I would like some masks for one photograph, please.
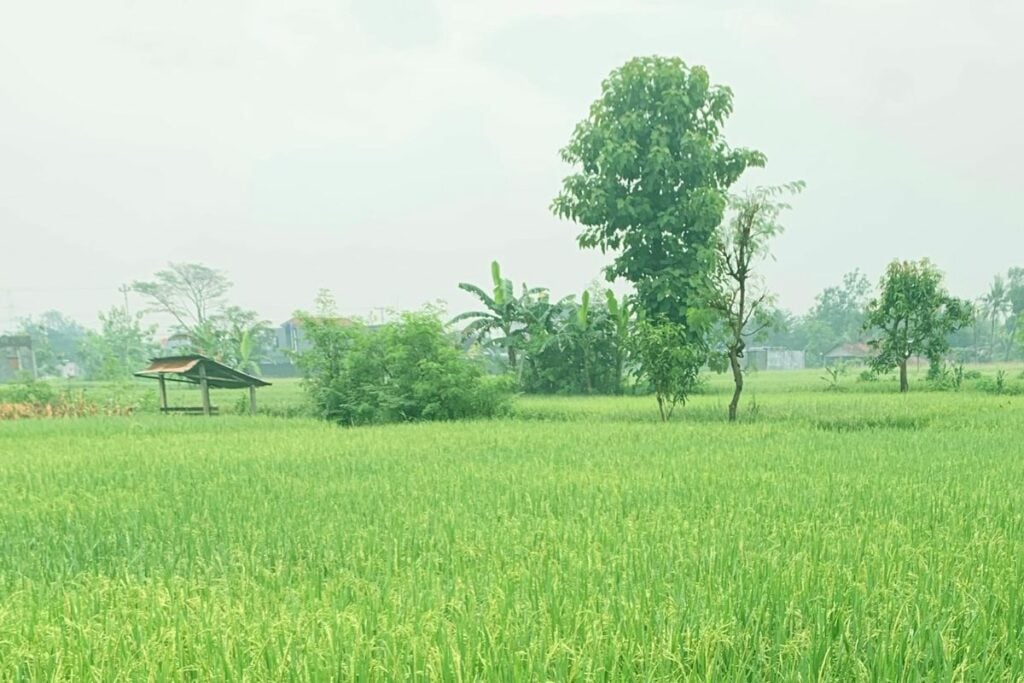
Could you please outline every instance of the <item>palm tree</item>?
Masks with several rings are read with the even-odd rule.
[[[996,337],[995,331],[998,320],[1010,312],[1009,292],[1004,279],[1001,275],[996,275],[988,291],[982,298],[983,313],[989,318],[991,327],[990,334],[990,356],[994,356]]]

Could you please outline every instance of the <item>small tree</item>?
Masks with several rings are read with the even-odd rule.
[[[875,338],[868,342],[876,353],[871,362],[873,369],[881,372],[898,367],[900,374],[900,392],[908,392],[907,362],[913,355],[924,355],[935,365],[949,348],[948,335],[971,322],[973,314],[970,302],[949,296],[944,287],[942,274],[927,258],[917,262],[896,260],[890,263],[880,283],[880,295],[868,304],[865,329],[874,331]]]
[[[779,188],[759,188],[743,195],[729,198],[733,215],[720,227],[717,244],[718,266],[715,274],[713,291],[709,299],[711,307],[720,317],[726,333],[725,350],[734,380],[734,392],[728,407],[729,421],[735,421],[744,383],[743,369],[741,363],[748,338],[754,337],[773,324],[770,295],[754,269],[758,262],[769,255],[768,242],[783,231],[783,227],[778,221],[780,213],[789,206],[776,198],[781,194],[799,192],[803,187],[803,183],[793,183]]]
[[[704,361],[704,354],[687,343],[689,335],[681,324],[664,320],[654,321],[642,320],[637,323],[632,342],[633,355],[639,365],[639,373],[650,382],[655,393],[661,419],[664,423],[670,419],[677,404],[684,404],[697,385],[699,371]]]
[[[115,306],[105,313],[99,313],[100,325],[99,333],[89,331],[80,343],[80,353],[83,363],[83,370],[88,378],[108,380],[130,377],[133,371],[144,366],[149,357],[155,352],[156,346],[153,341],[155,327],[142,325],[141,314],[130,314],[121,307]]]

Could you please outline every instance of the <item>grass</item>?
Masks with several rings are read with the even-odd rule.
[[[513,420],[340,429],[308,419],[137,417],[0,423],[0,680],[203,680],[1020,680],[1024,675],[1024,484],[1024,398],[980,392],[893,394],[888,383],[831,393],[810,373],[752,375],[749,386],[759,408],[736,426],[723,423],[727,387],[717,379],[668,425],[659,424],[650,398],[520,398]]]

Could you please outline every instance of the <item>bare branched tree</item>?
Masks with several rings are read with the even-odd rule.
[[[772,299],[762,279],[755,272],[756,263],[770,256],[769,241],[784,230],[778,220],[781,213],[790,206],[780,200],[781,195],[798,193],[805,187],[801,181],[781,186],[755,189],[742,195],[730,197],[731,216],[721,225],[716,245],[717,267],[713,276],[714,287],[710,299],[710,308],[720,316],[726,335],[725,348],[735,385],[733,396],[729,406],[729,420],[735,422],[744,381],[742,363],[746,342],[765,330],[772,323],[771,308]]]

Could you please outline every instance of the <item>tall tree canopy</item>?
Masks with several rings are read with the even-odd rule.
[[[248,372],[258,372],[258,361],[265,357],[274,344],[273,333],[267,321],[261,320],[255,312],[226,304],[226,296],[233,284],[223,272],[198,263],[170,263],[167,269],[158,271],[151,281],[133,283],[132,288],[146,299],[152,311],[167,314],[175,320],[177,329],[188,335],[193,350]]]
[[[880,283],[880,295],[868,305],[865,328],[874,331],[874,337],[869,343],[876,353],[871,365],[877,370],[900,369],[900,392],[908,391],[907,362],[913,355],[923,355],[935,364],[949,348],[948,335],[972,321],[973,313],[969,302],[950,296],[944,288],[942,274],[927,258],[920,261],[894,261],[890,263]]]
[[[601,97],[592,104],[588,117],[579,123],[560,156],[577,170],[564,179],[562,190],[551,206],[555,214],[584,226],[578,237],[579,245],[617,254],[605,274],[610,281],[620,277],[635,285],[638,306],[648,319],[663,319],[688,326],[691,339],[699,332],[692,311],[702,309],[707,277],[714,266],[714,233],[722,221],[728,189],[748,167],[764,165],[765,157],[754,150],[729,148],[721,130],[733,107],[733,93],[728,87],[712,85],[704,67],[688,67],[680,58],[636,57],[611,73],[603,83]]]
[[[166,269],[157,272],[152,281],[140,281],[132,283],[132,289],[141,295],[150,303],[152,310],[168,314],[174,318],[182,331],[197,337],[201,329],[224,307],[224,297],[231,287],[231,282],[223,272],[198,263],[170,263]]]

